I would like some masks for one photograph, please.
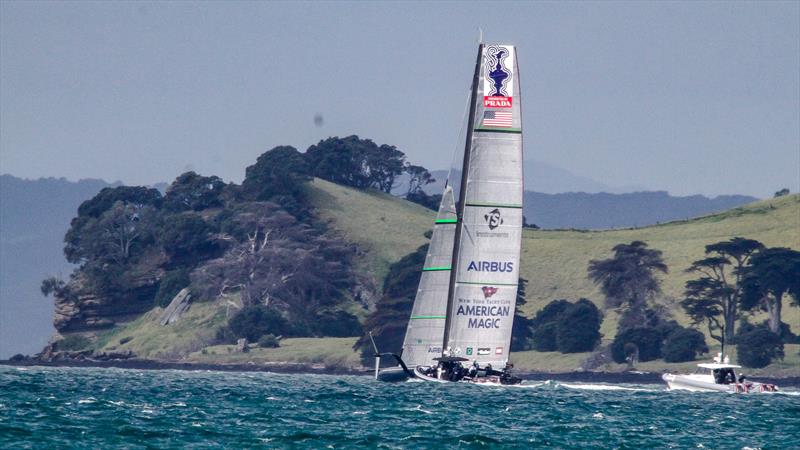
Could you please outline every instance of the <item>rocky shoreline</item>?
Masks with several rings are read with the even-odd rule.
[[[288,374],[318,374],[371,376],[373,370],[365,367],[356,368],[333,366],[318,364],[283,362],[266,363],[222,364],[151,360],[134,358],[124,359],[61,359],[47,361],[35,358],[21,358],[23,359],[0,360],[0,365],[22,367],[65,367],[110,368],[149,370],[225,371],[230,372],[268,372]],[[537,381],[552,380],[570,382],[649,384],[663,384],[661,373],[647,372],[613,372],[575,371],[560,373],[534,372],[518,372],[517,375],[526,380]],[[775,378],[767,377],[758,377],[759,381],[772,383],[782,387],[800,388],[800,377]]]

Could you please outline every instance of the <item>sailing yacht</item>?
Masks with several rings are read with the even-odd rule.
[[[423,380],[440,382],[459,381],[487,384],[513,384],[522,381],[501,368],[507,368],[518,283],[522,225],[523,174],[522,131],[519,73],[515,46],[480,44],[472,82],[465,148],[458,182],[446,184],[435,221],[428,251],[400,355],[393,355],[399,363],[398,367],[379,370],[380,355],[376,347],[376,378],[388,381],[412,376]]]

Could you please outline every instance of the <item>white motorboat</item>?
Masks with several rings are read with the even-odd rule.
[[[736,393],[776,392],[778,388],[773,384],[756,382],[748,380],[741,374],[737,377],[734,370],[742,367],[738,365],[730,364],[728,356],[723,359],[719,353],[711,363],[703,363],[697,364],[698,368],[693,374],[665,374],[661,376],[671,390],[682,390],[706,392],[714,391]]]

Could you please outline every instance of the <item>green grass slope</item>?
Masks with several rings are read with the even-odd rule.
[[[358,263],[363,273],[372,275],[377,287],[381,287],[390,265],[415,250],[427,241],[423,234],[432,228],[435,215],[433,211],[418,205],[375,190],[362,191],[342,186],[320,179],[315,179],[307,185],[311,203],[317,208],[320,218],[327,221],[349,241],[357,244],[361,253]]]
[[[688,323],[678,304],[686,281],[692,278],[692,274],[685,273],[691,262],[704,256],[705,245],[739,236],[759,240],[767,246],[779,246],[800,249],[800,194],[762,201],[720,213],[693,219],[634,229],[583,232],[579,231],[526,230],[523,236],[523,251],[520,275],[529,280],[525,312],[529,315],[540,309],[550,301],[559,298],[576,299],[585,296],[601,306],[603,297],[599,290],[586,276],[589,260],[610,258],[613,245],[639,240],[647,242],[649,246],[662,251],[664,259],[669,267],[669,274],[662,277],[663,296],[679,322]],[[800,308],[785,308],[784,321],[795,325],[796,331],[800,331]],[[613,338],[617,317],[609,312],[601,330],[607,340]]]
[[[686,281],[692,277],[684,271],[693,261],[702,257],[705,245],[739,236],[756,239],[768,246],[781,246],[800,249],[800,194],[762,201],[720,213],[687,220],[634,229],[595,231],[563,230],[524,230],[521,276],[529,280],[525,313],[531,316],[553,299],[564,298],[574,300],[585,296],[601,306],[603,297],[599,290],[587,277],[586,270],[590,260],[607,258],[616,244],[640,240],[661,251],[671,271],[662,278],[663,299],[678,321],[688,325],[688,320],[678,305]],[[367,265],[383,277],[387,266],[425,241],[421,234],[432,226],[433,213],[399,199],[375,192],[362,192],[316,180],[312,187],[318,191],[315,198],[323,216],[349,240],[356,243],[366,251]],[[525,370],[575,370],[589,354],[566,355],[532,352],[515,355],[519,368]],[[787,360],[772,365],[764,372],[800,375],[800,370],[793,346],[787,346]],[[613,311],[608,311],[602,329],[605,343],[613,339],[618,317]],[[800,309],[784,307],[784,320],[800,333]],[[656,371],[672,365],[662,363],[647,363]],[[707,340],[713,351],[716,341]]]

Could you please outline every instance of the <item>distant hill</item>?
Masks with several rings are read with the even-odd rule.
[[[682,220],[721,211],[754,202],[757,198],[744,195],[723,195],[711,198],[700,195],[675,197],[664,191],[647,191],[637,186],[622,186],[614,187],[586,178],[577,176],[566,170],[539,161],[526,161],[524,165],[525,181],[524,213],[528,222],[547,229],[609,229],[647,226],[674,220]],[[448,176],[447,170],[438,170],[430,172],[436,181],[426,186],[425,191],[431,195],[441,193]],[[408,188],[402,178],[392,194],[403,196]]]
[[[541,161],[531,160],[526,160],[523,164],[525,187],[526,191],[555,194],[559,193],[574,192],[597,193],[624,193],[649,190],[646,186],[630,185],[611,186],[595,180],[577,175],[565,169]],[[448,174],[448,170],[432,170],[432,174],[437,181],[426,188],[427,193],[441,193]],[[392,192],[396,194],[405,192],[403,181],[400,179],[398,189]]]
[[[81,202],[90,198],[110,183],[100,180],[90,179],[73,182],[65,179],[47,178],[28,180],[5,174],[0,176],[0,358],[6,358],[15,353],[35,353],[41,349],[52,333],[53,307],[52,300],[44,298],[39,290],[40,283],[45,276],[59,273],[66,277],[72,270],[72,266],[65,261],[62,251],[64,235]]]
[[[524,199],[524,213],[529,223],[548,229],[602,229],[639,227],[677,220],[682,220],[725,210],[754,202],[757,198],[741,195],[727,195],[710,198],[700,195],[681,197],[674,197],[663,191],[649,192],[637,192],[621,194],[575,192],[556,194],[548,194],[526,191]]]

